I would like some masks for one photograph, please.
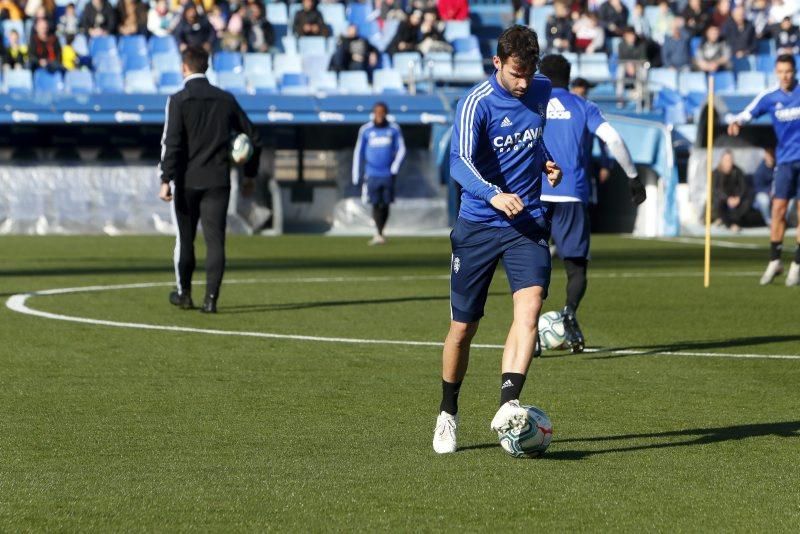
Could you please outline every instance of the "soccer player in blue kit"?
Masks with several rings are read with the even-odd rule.
[[[790,202],[794,200],[800,205],[800,87],[796,78],[796,66],[795,57],[788,54],[777,56],[775,70],[779,87],[767,90],[758,95],[728,126],[729,135],[736,136],[740,134],[741,125],[767,113],[771,116],[773,127],[778,141],[772,193],[772,207],[770,260],[766,269],[760,280],[761,285],[767,285],[784,270],[781,261],[782,245],[786,228],[786,214]],[[800,282],[800,223],[797,229],[797,247],[785,282],[786,286],[797,286]]]
[[[438,453],[451,453],[457,449],[457,398],[467,368],[471,343],[483,314],[489,287],[498,261],[502,259],[513,296],[513,321],[505,345],[501,367],[500,407],[490,425],[493,431],[502,432],[524,426],[528,415],[518,401],[536,344],[538,315],[549,285],[551,264],[548,242],[549,228],[541,208],[540,196],[543,172],[554,187],[560,181],[561,172],[548,153],[543,140],[546,110],[552,87],[548,79],[535,73],[539,58],[539,48],[536,33],[524,26],[512,26],[500,35],[493,62],[496,70],[487,80],[472,88],[457,106],[451,142],[450,174],[463,188],[459,216],[451,235],[451,324],[443,349],[442,399],[434,433],[433,448]]]
[[[573,353],[583,352],[585,341],[576,316],[577,309],[586,291],[590,241],[590,222],[588,212],[591,188],[589,169],[594,135],[603,141],[628,177],[632,201],[638,205],[646,199],[645,188],[637,176],[637,170],[626,147],[619,134],[608,122],[595,104],[568,91],[571,65],[562,55],[550,55],[543,58],[539,67],[542,74],[550,79],[553,87],[547,110],[547,125],[544,136],[545,142],[554,158],[561,166],[564,178],[558,189],[543,183],[541,198],[547,217],[551,222],[551,236],[564,263],[567,275],[566,302],[562,312],[566,336],[566,344]]]

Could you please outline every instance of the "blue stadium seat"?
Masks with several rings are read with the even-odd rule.
[[[578,69],[573,69],[573,77],[582,77],[591,81],[604,81],[610,79],[611,75],[608,63],[602,63],[594,62],[584,63],[582,62],[578,64]]]
[[[52,95],[62,93],[64,88],[62,74],[59,72],[50,72],[44,69],[38,69],[33,74],[33,80],[34,92],[38,94],[48,94]]]
[[[338,91],[338,82],[336,73],[331,71],[321,71],[309,75],[309,81],[311,86],[315,91],[319,91],[329,93]]]
[[[737,75],[737,89],[738,93],[751,95],[760,93],[768,87],[767,75],[759,71],[747,71],[741,72]]]
[[[158,79],[158,87],[159,93],[166,94],[172,94],[180,90],[183,85],[183,78],[181,73],[172,71],[164,71],[159,74]]]
[[[777,51],[776,44],[774,39],[762,39],[757,42],[756,55],[769,55],[773,57],[776,55]]]
[[[290,23],[286,4],[281,2],[274,2],[266,5],[266,17],[272,25],[279,24],[286,25]]]
[[[659,16],[659,7],[656,5],[647,5],[644,10],[644,18],[648,21],[650,29],[656,28]]]
[[[99,36],[91,38],[89,45],[90,54],[93,58],[104,55],[117,55],[117,47],[115,38],[111,36]]]
[[[311,36],[306,37],[300,37],[297,39],[298,51],[301,55],[322,55],[327,53],[327,45],[325,37]]]
[[[579,60],[579,56],[577,53],[571,52],[563,52],[561,55],[574,67],[578,64]]]
[[[85,70],[73,70],[65,72],[64,81],[66,92],[73,95],[78,94],[92,94],[94,91],[94,81],[90,72]]]
[[[118,43],[118,50],[120,55],[124,57],[130,55],[140,55],[147,56],[148,53],[147,42],[143,35],[131,35],[127,36],[120,36]]]
[[[419,53],[415,52],[397,52],[392,58],[393,69],[400,74],[404,78],[408,76],[413,68],[413,71],[417,77],[422,75],[421,57]]]
[[[247,80],[253,91],[256,95],[273,94],[277,92],[277,86],[275,78],[271,72],[264,72],[262,73],[251,73],[247,74]]]
[[[334,35],[338,35],[344,32],[348,25],[344,4],[338,3],[320,3],[318,8],[327,24],[331,27]]]
[[[157,53],[152,56],[152,68],[158,73],[163,73],[170,72],[181,73],[181,60],[180,56],[174,53],[168,52],[166,53]]]
[[[482,60],[478,61],[455,58],[454,63],[454,67],[453,78],[467,81],[472,80],[476,82],[486,77],[486,74],[484,69]]]
[[[694,37],[690,39],[690,53],[692,58],[696,57],[697,51],[702,43],[702,38],[700,37]]]
[[[340,92],[350,94],[367,94],[372,92],[370,86],[366,72],[362,71],[341,71],[339,75],[338,87]]]
[[[30,94],[33,90],[33,80],[31,71],[24,69],[13,69],[5,71],[3,81],[4,92],[11,94]]]
[[[454,62],[463,62],[467,63],[470,62],[474,62],[483,63],[483,57],[480,53],[472,52],[457,52],[453,54],[453,58]]]
[[[22,44],[27,44],[28,42],[27,32],[25,31],[25,27],[23,21],[4,20],[2,23],[2,27],[4,42],[7,46],[9,42],[7,37],[12,30],[16,30],[19,35],[19,42]]]
[[[142,94],[149,94],[156,93],[157,91],[152,75],[151,71],[149,70],[130,71],[125,73],[124,84],[126,94],[127,93]]]
[[[732,60],[733,64],[733,69],[736,73],[748,71],[755,70],[755,56],[744,56],[746,57],[738,58],[734,57]]]
[[[178,53],[179,51],[176,40],[171,36],[158,37],[154,36],[149,39],[148,48],[151,55],[154,55],[160,53]]]
[[[373,86],[374,92],[378,94],[383,93],[406,93],[403,83],[402,78],[399,72],[395,70],[385,69],[380,69],[373,72]]]
[[[140,55],[136,53],[131,53],[130,55],[122,56],[122,63],[124,72],[150,69],[150,61],[147,55]]]
[[[530,17],[529,24],[534,30],[538,36],[540,47],[544,48],[547,44],[546,35],[546,24],[547,20],[554,11],[554,7],[551,5],[532,7],[530,10]]]
[[[310,78],[313,73],[327,71],[330,63],[330,57],[326,54],[322,55],[302,55],[302,69]]]
[[[702,72],[681,72],[679,75],[679,80],[678,89],[681,95],[686,95],[691,92],[707,92],[707,87],[706,74]]]
[[[280,43],[282,38],[286,37],[289,33],[287,24],[273,24],[273,30],[276,41],[276,43]]]
[[[299,57],[295,55],[285,54],[276,54],[273,58],[273,71],[277,79],[280,79],[284,73],[298,73],[302,72],[301,62]]]
[[[457,39],[469,37],[471,34],[471,25],[469,19],[465,20],[459,21],[445,21],[445,27],[444,36],[447,41],[451,42]]]
[[[119,57],[116,55],[106,54],[108,55],[100,55],[94,58],[92,62],[95,72],[113,72],[122,73],[122,63]]]
[[[675,70],[667,68],[651,68],[648,73],[648,86],[654,91],[656,91],[664,88],[673,90],[677,90],[678,86],[678,74]]]
[[[356,24],[354,25],[359,26],[368,21],[372,11],[371,3],[349,2],[346,11],[347,19],[350,24]]]
[[[449,62],[436,61],[429,65],[427,72],[434,80],[441,81],[446,81],[451,79],[454,75],[453,64]]]
[[[216,85],[234,94],[247,94],[247,90],[245,78],[239,73],[231,71],[220,71],[217,76]]]
[[[297,38],[292,35],[281,38],[281,45],[283,50],[285,54],[295,55],[298,53],[297,46]]]
[[[212,63],[213,63],[214,70],[220,73],[225,72],[242,72],[242,56],[237,52],[230,52],[222,51],[214,54]]]
[[[460,38],[453,40],[454,53],[476,53],[480,56],[480,45],[477,37],[471,34],[470,36]]]
[[[286,94],[304,95],[310,93],[311,89],[309,85],[308,77],[302,73],[285,73],[282,77],[280,87],[281,93]]]
[[[272,73],[272,56],[267,53],[248,53],[244,55],[244,62],[243,64],[245,73]]]
[[[75,35],[72,46],[76,53],[80,57],[86,57],[90,55],[88,41],[85,35],[81,33]]]
[[[95,72],[95,88],[101,93],[124,93],[124,88],[122,76],[120,72]]]
[[[736,87],[736,79],[733,72],[729,71],[721,71],[714,73],[714,79],[715,91],[722,92],[728,92],[735,91]]]
[[[774,56],[770,55],[761,54],[756,56],[756,69],[761,72],[769,74],[773,72],[775,67],[775,60]]]
[[[582,65],[593,63],[597,63],[608,64],[609,58],[607,54],[603,52],[597,53],[584,53],[579,56],[579,60]]]

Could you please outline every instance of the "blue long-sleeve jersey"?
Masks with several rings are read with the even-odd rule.
[[[779,164],[800,161],[800,84],[795,83],[795,87],[790,92],[786,92],[779,88],[767,90],[758,95],[734,120],[747,122],[767,113],[771,115],[773,126],[778,143],[776,151],[776,159]]]
[[[585,203],[589,202],[591,190],[590,177],[587,172],[590,163],[594,134],[600,125],[607,121],[595,104],[562,88],[553,88],[547,111],[547,127],[544,134],[544,140],[556,162],[561,167],[563,174],[562,182],[554,189],[546,180],[542,188],[542,199],[548,201],[579,201]]]
[[[493,73],[489,79],[473,87],[458,104],[454,122],[450,153],[450,175],[463,187],[460,216],[467,220],[494,226],[505,226],[522,224],[531,218],[541,217],[541,202],[542,174],[546,159],[552,159],[547,152],[543,138],[547,105],[551,91],[551,81],[540,74],[534,77],[526,94],[518,99],[502,87]],[[513,193],[520,196],[525,206],[524,213],[511,220],[502,212],[491,206],[490,201],[497,193]]]
[[[358,184],[362,176],[362,165],[364,175],[368,178],[387,178],[397,174],[406,152],[403,136],[397,123],[386,123],[381,127],[371,121],[361,126],[359,131],[353,158],[352,175],[353,183]]]

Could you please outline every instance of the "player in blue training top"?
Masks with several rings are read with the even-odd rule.
[[[383,232],[389,216],[389,206],[394,201],[395,179],[406,152],[403,136],[398,125],[388,120],[388,107],[384,102],[377,102],[373,108],[373,120],[363,125],[359,130],[353,156],[352,173],[353,184],[357,186],[361,182],[362,176],[366,177],[366,191],[368,200],[373,207],[373,217],[376,227],[376,234],[368,244],[377,245],[386,243]]]
[[[591,163],[591,149],[595,135],[603,142],[628,176],[632,199],[635,204],[641,204],[646,198],[645,189],[638,177],[636,168],[625,145],[617,131],[609,124],[597,106],[583,98],[568,91],[571,64],[562,55],[549,55],[541,61],[540,72],[551,80],[553,88],[547,110],[547,124],[544,137],[552,155],[561,166],[565,178],[556,189],[544,183],[541,198],[551,224],[551,236],[564,263],[567,275],[566,302],[562,312],[566,335],[566,343],[573,353],[583,352],[585,342],[575,314],[587,288],[587,271],[590,243],[590,223],[588,208],[592,188],[588,171]]]
[[[524,26],[512,26],[500,35],[493,62],[496,70],[487,80],[472,88],[458,104],[454,120],[450,154],[450,174],[463,188],[459,217],[451,234],[451,324],[443,349],[442,399],[433,439],[433,448],[438,454],[456,451],[457,401],[460,387],[467,369],[471,342],[483,314],[488,291],[497,264],[502,259],[513,296],[514,319],[507,338],[503,355],[500,394],[500,408],[491,422],[491,429],[500,432],[523,427],[528,417],[518,401],[536,344],[538,315],[549,285],[551,265],[548,243],[549,228],[541,209],[540,197],[543,171],[553,186],[561,179],[561,172],[547,152],[543,140],[546,108],[551,88],[549,80],[534,74],[540,57],[536,33]]]
[[[800,208],[800,90],[796,76],[796,66],[795,57],[789,54],[779,55],[776,61],[775,72],[780,87],[761,92],[729,125],[728,130],[729,135],[738,136],[742,125],[764,114],[770,114],[778,143],[776,153],[776,164],[772,189],[772,205],[770,261],[760,281],[761,285],[767,285],[784,270],[781,261],[782,245],[786,228],[786,216],[789,203],[795,199]],[[797,227],[797,247],[785,282],[788,287],[800,284],[800,225]]]

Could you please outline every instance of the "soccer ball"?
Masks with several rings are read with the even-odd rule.
[[[563,318],[560,312],[556,311],[550,311],[540,316],[538,324],[539,337],[543,348],[548,349],[558,349],[562,347],[566,340],[566,336]]]
[[[231,151],[230,153],[231,159],[237,166],[245,163],[249,160],[253,153],[253,149],[252,144],[248,136],[243,133],[241,133],[233,137],[231,144]]]
[[[547,415],[539,408],[528,405],[523,405],[527,412],[527,422],[521,430],[511,430],[504,433],[499,433],[500,444],[506,452],[512,456],[520,458],[532,458],[540,456],[547,450],[552,438],[552,425]]]

